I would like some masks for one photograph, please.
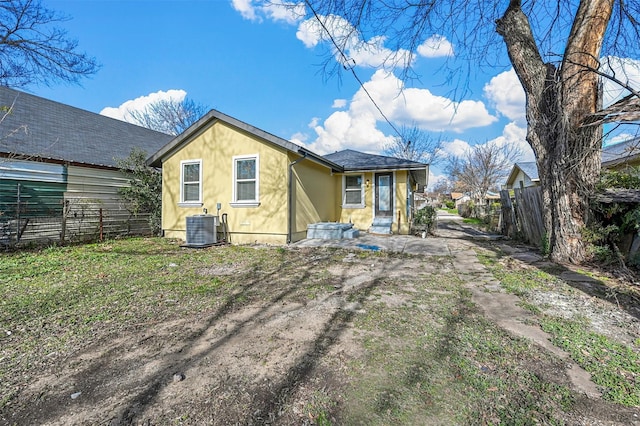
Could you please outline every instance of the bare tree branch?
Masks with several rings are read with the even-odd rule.
[[[95,59],[84,53],[78,51],[78,42],[68,37],[66,31],[57,27],[57,23],[69,19],[43,6],[40,0],[0,0],[0,84],[11,87],[24,87],[31,84],[49,84],[56,81],[76,83],[83,77],[89,76],[97,72],[99,67]]]
[[[483,144],[474,145],[464,156],[450,158],[446,170],[454,184],[455,188],[461,192],[467,192],[478,201],[484,199],[488,191],[499,189],[499,185],[509,173],[513,165],[523,153],[513,144],[500,145],[494,142]]]
[[[177,135],[181,133],[194,123],[209,110],[207,106],[197,103],[190,99],[186,98],[181,101],[172,99],[164,100],[160,100],[150,104],[143,110],[131,110],[127,112],[126,120],[144,127],[164,133],[173,135]]]
[[[401,137],[393,138],[392,142],[387,143],[384,148],[384,153],[390,156],[403,159],[421,162],[432,165],[436,164],[443,160],[445,154],[442,148],[442,141],[436,139],[415,125],[411,127],[403,126],[399,130]]]

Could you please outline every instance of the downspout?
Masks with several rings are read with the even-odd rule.
[[[307,153],[303,152],[302,157],[288,164],[288,225],[287,238],[286,243],[290,245],[292,237],[292,233],[293,209],[293,166],[302,161],[307,157]]]

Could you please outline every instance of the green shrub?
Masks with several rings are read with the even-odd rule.
[[[594,260],[606,264],[610,264],[617,261],[624,262],[626,253],[621,253],[620,250],[626,250],[625,241],[629,236],[637,233],[640,227],[640,204],[629,202],[614,202],[610,203],[593,201],[591,205],[591,217],[587,227],[583,232],[583,238],[592,245],[590,252]],[[628,167],[620,170],[603,170],[597,185],[597,190],[616,189],[635,189],[640,188],[640,169],[636,167]],[[629,265],[638,266],[637,258],[626,259]]]
[[[126,202],[128,210],[135,215],[142,213],[149,213],[149,225],[151,230],[154,235],[159,235],[161,230],[162,188],[162,175],[160,171],[146,165],[147,154],[142,150],[134,147],[127,158],[117,160],[117,165],[122,172],[129,178],[130,185],[118,189],[118,193]]]
[[[597,187],[598,189],[619,188],[635,189],[640,187],[640,167],[628,167],[620,170],[611,170],[607,169],[603,170]]]
[[[426,231],[431,234],[433,231],[436,223],[437,215],[437,211],[434,207],[430,206],[426,206],[416,212],[413,221],[414,225],[424,226]]]

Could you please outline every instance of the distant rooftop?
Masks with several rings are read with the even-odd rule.
[[[536,161],[531,161],[533,162],[519,162],[515,164],[533,181],[534,180],[539,180],[539,176]]]
[[[606,167],[626,162],[640,157],[640,138],[635,138],[625,141],[604,147],[602,148],[602,165]]]
[[[138,148],[151,155],[171,140],[173,136],[162,133],[87,111],[5,87],[0,87],[0,107],[13,107],[0,124],[0,157],[13,155],[63,163],[76,163],[110,167],[117,167],[116,158],[126,158],[133,147]]]

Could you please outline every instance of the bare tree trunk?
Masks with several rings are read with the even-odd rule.
[[[527,119],[528,123],[527,140],[535,152],[542,187],[546,229],[552,259],[556,261],[578,263],[584,260],[587,254],[581,233],[587,221],[589,209],[588,202],[600,172],[601,128],[597,126],[582,127],[584,118],[598,109],[598,74],[590,71],[598,68],[598,59],[605,31],[611,16],[613,0],[581,0],[567,44],[563,62],[560,67],[543,62],[536,44],[527,18],[522,11],[520,0],[512,0],[503,17],[497,21],[497,31],[503,37],[512,63],[527,95]]]

